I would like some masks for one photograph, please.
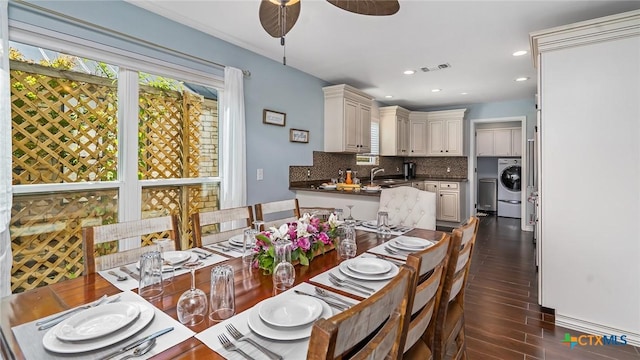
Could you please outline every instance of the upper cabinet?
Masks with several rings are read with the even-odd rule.
[[[522,137],[521,128],[497,128],[493,129],[480,129],[476,130],[476,155],[481,157],[486,156],[521,156],[522,152]]]
[[[427,123],[427,156],[463,156],[463,120],[466,109],[427,112],[421,113],[426,115]]]
[[[409,127],[410,151],[409,156],[428,156],[427,141],[428,132],[427,125],[427,118],[415,112],[410,114],[409,119]]]
[[[324,96],[324,151],[329,152],[366,153],[371,152],[371,118],[372,98],[368,95],[348,85],[343,84],[323,88]]]
[[[391,106],[379,108],[380,120],[380,155],[385,156],[410,156],[410,132],[409,117],[410,111],[398,106]]]

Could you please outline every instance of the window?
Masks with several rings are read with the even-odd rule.
[[[71,54],[78,49],[80,53],[89,51],[71,43],[72,51],[62,53],[24,42],[10,41],[10,64],[13,142],[12,147],[14,202],[10,226],[14,259],[12,271],[12,292],[19,292],[80,275],[83,271],[81,227],[173,214],[181,217],[183,246],[188,247],[192,243],[189,216],[197,211],[217,209],[219,191],[218,148],[218,89],[193,81],[194,77],[178,68],[167,75],[167,67],[144,66],[119,66],[116,57],[94,58]],[[98,250],[105,253],[113,252],[118,246],[135,247],[141,244],[122,243],[108,245]],[[142,239],[142,243],[150,243],[152,239]]]
[[[371,123],[371,154],[358,154],[356,160],[358,165],[378,165],[379,161],[379,122],[374,119]]]

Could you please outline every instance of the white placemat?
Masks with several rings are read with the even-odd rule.
[[[383,255],[387,257],[398,259],[406,260],[407,257],[412,251],[403,250],[392,247],[389,244],[390,241],[395,241],[404,239],[408,239],[427,240],[435,243],[439,240],[421,238],[408,236],[399,236],[366,251],[370,253]]]
[[[310,281],[325,285],[331,288],[340,290],[347,293],[363,298],[370,296],[360,292],[347,287],[340,287],[333,284],[329,279],[329,272],[341,279],[348,279],[352,281],[360,284],[367,287],[375,290],[376,292],[386,285],[390,279],[373,281],[367,280],[356,279],[348,277],[339,270],[339,265],[310,279]],[[361,255],[358,257],[371,257],[371,255]]]
[[[358,230],[377,233],[378,232],[377,228],[368,227],[361,224],[355,227],[356,230]],[[412,228],[405,228],[404,231],[392,230],[388,234],[392,236],[397,236],[402,235],[414,229]],[[364,222],[362,223],[366,222],[368,221],[362,221]]]
[[[43,337],[49,330],[38,331],[35,324],[38,320],[20,325],[12,328],[15,337],[26,359],[95,359],[121,348],[128,344],[165,328],[173,327],[173,330],[159,337],[155,347],[145,356],[150,357],[159,353],[193,336],[194,332],[152,305],[155,313],[153,320],[141,331],[134,335],[117,343],[101,349],[82,353],[72,354],[61,354],[48,351],[42,345]],[[119,294],[121,302],[138,302],[149,304],[148,302],[138,295],[130,291],[126,291]]]
[[[235,360],[241,360],[245,358],[235,352],[231,352],[224,349],[218,339],[218,334],[225,334],[233,343],[250,356],[257,360],[268,360],[268,357],[261,352],[252,345],[246,342],[238,342],[226,331],[225,326],[230,323],[234,325],[242,334],[249,334],[252,339],[270,350],[282,356],[285,360],[290,359],[306,359],[308,347],[308,338],[290,341],[278,341],[263,338],[251,332],[247,323],[250,309],[249,309],[199,333],[195,337],[201,341],[210,348],[228,359]],[[306,283],[302,283],[284,292],[289,293],[295,289],[309,293],[315,292],[313,285]],[[357,303],[357,300],[337,295],[353,303]],[[331,308],[334,315],[341,311]]]
[[[206,248],[215,251],[224,255],[231,258],[237,258],[242,256],[241,248],[232,245],[227,241],[218,243],[204,246]]]
[[[108,269],[110,270],[99,271],[98,274],[122,291],[132,290],[138,288],[139,281],[126,274],[118,268]],[[199,258],[196,251],[188,250],[193,253],[192,260],[203,262],[197,269],[228,260],[229,258],[213,253],[207,250],[200,249],[199,251],[204,253],[211,254],[205,258]],[[116,276],[109,274],[108,271],[113,271],[118,274],[126,275],[128,279],[121,281],[117,280]],[[136,266],[136,264],[130,264],[125,267],[134,273],[139,273],[139,270]],[[175,276],[190,272],[188,271],[190,270],[181,268],[175,271]],[[166,276],[167,272],[162,275]]]

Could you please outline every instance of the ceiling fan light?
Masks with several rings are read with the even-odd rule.
[[[291,6],[299,2],[301,0],[269,0],[270,2],[274,4],[279,5]]]

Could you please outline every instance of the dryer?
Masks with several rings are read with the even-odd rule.
[[[502,217],[521,218],[521,158],[500,158],[498,161],[498,198],[497,215]]]

